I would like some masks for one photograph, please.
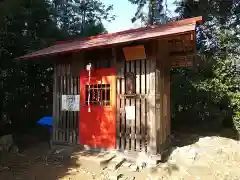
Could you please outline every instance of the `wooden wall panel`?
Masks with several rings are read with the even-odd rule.
[[[131,141],[130,137],[130,133],[131,123],[130,121],[126,119],[126,116],[125,118],[125,125],[126,133],[125,131],[126,140],[125,145],[126,143],[126,150],[131,150],[130,145],[130,141]],[[126,61],[128,62],[125,62],[125,73],[130,72],[130,66],[131,62],[130,61]],[[131,100],[130,98],[126,98],[125,101],[126,102],[125,107],[128,106],[130,106],[130,100]],[[125,86],[126,86],[126,82],[125,81]],[[125,93],[126,91],[126,87],[125,88]]]
[[[61,57],[63,60],[59,60],[55,63],[54,72],[54,105],[53,109],[54,109],[53,115],[54,121],[53,142],[59,143],[74,144],[78,144],[79,140],[79,134],[78,130],[79,124],[79,112],[67,111],[61,111],[61,105],[62,95],[80,95],[79,79],[80,80],[79,74],[80,76],[80,70],[84,68],[83,64],[83,60],[79,54],[65,57]]]
[[[161,151],[161,147],[166,141],[170,132],[170,104],[168,103],[164,104],[163,99],[164,93],[167,98],[167,102],[169,102],[169,79],[168,70],[164,71],[164,62],[167,61],[167,56],[163,56],[164,52],[158,49],[164,49],[162,42],[157,45],[159,46],[153,47],[157,44],[152,43],[145,44],[147,59],[128,61],[125,60],[122,48],[110,49],[111,55],[109,57],[109,49],[105,52],[100,50],[98,55],[76,54],[70,55],[71,61],[64,59],[55,65],[54,70],[54,110],[53,115],[55,120],[54,129],[53,140],[59,142],[64,142],[70,144],[79,144],[79,112],[67,112],[61,111],[61,97],[63,94],[76,95],[80,95],[79,79],[80,81],[80,70],[85,69],[85,65],[90,62],[99,66],[104,58],[106,62],[104,66],[117,68],[117,84],[116,82],[117,99],[116,140],[117,149],[124,151],[145,152],[155,154]],[[134,73],[136,82],[135,91],[136,93],[132,95],[125,95],[126,89],[125,75],[129,72]],[[128,105],[135,106],[135,119],[130,121],[126,119],[125,107]],[[164,116],[164,106],[167,106],[167,115]],[[159,71],[155,71],[157,67]]]
[[[151,153],[152,154],[156,154],[157,152],[157,136],[156,117],[156,71],[156,58],[155,49],[156,45],[155,41],[152,41],[149,45],[148,56],[149,60],[147,62],[147,85],[148,91],[147,89],[148,94],[147,103],[147,115],[148,129],[148,134],[147,136],[149,140],[148,147],[147,151]]]
[[[164,40],[160,40],[158,41],[157,50],[157,68],[156,73],[157,71],[156,101],[156,121],[158,130],[157,131],[157,152],[161,152],[165,149],[169,139],[170,131],[170,116],[171,118],[170,111],[170,75],[169,71],[170,69],[171,63],[169,60],[168,51],[166,43],[168,43]]]
[[[135,131],[136,147],[136,151],[139,151],[140,153],[141,147],[141,139],[137,137],[139,136],[137,135],[141,135],[141,109],[140,102],[141,102],[140,98],[136,98],[138,99],[135,99],[136,108],[135,109],[136,113],[136,117],[135,126],[136,126]],[[141,84],[140,80],[141,74],[141,70],[140,72],[141,66],[141,60],[137,60],[139,61],[135,61],[136,67],[136,94],[140,94],[141,87],[140,83]]]
[[[136,98],[131,98],[130,101],[130,105],[135,107],[135,119],[130,122],[130,147],[131,145],[130,149],[133,151],[137,150],[136,149],[136,136],[135,138],[136,132]],[[134,74],[135,76],[135,82],[136,80],[136,61],[131,61],[130,64],[130,72]],[[134,86],[135,90],[134,92],[136,92],[136,86],[135,88]]]
[[[155,103],[156,111],[156,122],[157,136],[156,140],[157,144],[157,152],[159,152],[159,148],[158,144],[162,143],[161,142],[161,138],[160,134],[161,130],[160,128],[161,128],[160,124],[161,118],[161,105],[162,101],[160,100],[162,100],[161,96],[160,92],[161,94],[161,78],[160,73],[161,73],[159,69],[157,67],[156,72],[156,105]]]
[[[118,145],[120,150],[124,151],[128,150],[129,151],[138,151],[138,152],[142,151],[147,152],[147,136],[148,128],[146,110],[147,99],[146,82],[147,75],[146,66],[148,60],[123,61],[125,60],[120,58],[118,63],[119,69],[118,77],[117,86],[119,90],[116,92],[121,92],[118,94],[120,101],[120,110],[116,112],[119,113],[116,117],[120,116],[120,123],[119,132],[118,136],[120,140]],[[135,90],[136,94],[130,95],[125,94],[126,90],[125,83],[126,85],[125,78],[125,74],[129,72],[134,74],[136,82]],[[127,120],[126,117],[125,107],[128,106],[135,106],[135,120]],[[148,79],[150,80],[150,76]]]
[[[141,113],[140,118],[141,125],[140,123],[141,133],[140,131],[141,135],[141,151],[146,151],[146,146],[145,146],[147,142],[147,138],[145,138],[147,133],[146,132],[146,125],[147,127],[146,120],[146,97],[145,95],[147,94],[146,89],[146,60],[141,60],[141,66],[140,87],[140,91],[141,95],[144,95],[143,98],[140,99],[141,103],[140,110]]]
[[[61,101],[62,95],[80,95],[80,70],[85,69],[85,64],[92,63],[94,68],[98,68],[116,66],[113,58],[111,49],[106,50],[99,50],[95,53],[90,51],[85,53],[77,53],[66,55],[67,56],[56,57],[56,62],[54,70],[54,103],[53,111],[54,123],[53,141],[58,143],[77,144],[79,143],[79,112],[67,111],[61,111]]]
[[[150,151],[151,142],[152,144],[152,139],[153,137],[151,135],[152,129],[150,129],[152,121],[152,114],[151,103],[150,101],[152,100],[151,93],[151,88],[150,84],[151,80],[150,73],[150,65],[151,63],[149,59],[147,59],[146,62],[146,94],[147,95],[146,100],[146,106],[145,104],[146,110],[145,127],[145,133],[146,139],[145,146],[145,150],[147,153],[149,149]]]
[[[125,64],[121,59],[119,60],[123,63],[120,66],[120,79],[121,77],[120,81],[121,85],[120,83],[121,90],[120,93],[122,94],[117,94],[120,96],[121,100],[120,99],[121,115],[121,126],[120,130],[121,144],[120,143],[121,150],[123,150],[124,152],[126,145],[126,128],[125,123],[126,125],[125,114],[125,98],[122,98],[120,95],[126,94],[125,93],[125,81],[124,77],[125,69]]]
[[[120,110],[116,112],[120,119],[119,132],[118,136],[120,140],[118,145],[119,149],[123,151],[140,152],[156,152],[155,147],[151,146],[157,143],[155,137],[151,138],[156,134],[155,130],[151,131],[155,123],[155,71],[156,67],[155,60],[153,56],[150,58],[149,52],[147,52],[147,59],[128,61],[125,60],[122,49],[119,47],[117,54],[117,62],[118,76],[117,87],[119,94],[118,94],[120,101]],[[135,77],[135,94],[128,95],[124,93],[127,91],[125,86],[126,82],[125,75],[130,72],[133,73]],[[135,106],[135,119],[131,120],[126,120],[126,114],[125,107],[128,106]],[[144,44],[151,50],[150,44]]]

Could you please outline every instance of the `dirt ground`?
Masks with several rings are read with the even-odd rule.
[[[172,146],[172,150],[165,162],[160,163],[155,167],[141,169],[139,172],[129,171],[127,175],[122,172],[114,179],[154,179],[177,180],[201,180],[240,180],[240,143],[228,136],[209,135],[202,135],[190,133],[176,133]],[[66,159],[58,157],[46,159],[46,157],[49,153],[49,149],[47,143],[42,143],[37,146],[31,148],[24,151],[22,155],[18,154],[9,154],[1,160],[0,169],[0,180],[78,180],[82,179],[86,180],[99,179],[112,179],[111,172],[106,170],[96,170],[93,166],[79,163],[76,159]]]

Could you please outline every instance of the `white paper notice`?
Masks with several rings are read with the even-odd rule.
[[[80,95],[62,95],[62,106],[61,110],[64,111],[79,111],[80,101]]]
[[[126,106],[125,109],[126,115],[126,119],[129,120],[135,120],[135,106]]]

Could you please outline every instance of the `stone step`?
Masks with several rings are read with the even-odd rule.
[[[81,167],[86,169],[92,173],[94,173],[97,175],[101,173],[105,167],[107,167],[109,162],[116,157],[116,154],[106,152],[96,153],[92,153],[88,152],[86,153],[82,152],[71,156],[71,158],[75,163]]]
[[[90,153],[86,154],[81,152],[81,153],[74,155],[74,157],[80,160],[85,161],[91,162],[100,166],[104,166],[110,162],[110,161],[116,157],[116,154],[112,153],[105,152],[97,153],[98,154],[94,153],[92,154]]]
[[[131,177],[126,177],[125,180],[135,180],[135,177],[133,176],[129,176]]]
[[[129,159],[124,155],[123,154],[112,151],[108,152],[104,152],[92,153],[88,151],[87,152],[83,152],[73,155],[72,157],[77,164],[81,167],[87,169],[90,173],[94,173],[97,176],[104,172],[108,174],[110,179],[114,180],[121,179],[132,179],[143,179],[148,177],[144,175],[151,173],[150,172],[146,172],[146,169],[150,169],[147,166],[146,162],[146,157],[139,155],[134,162],[131,158]]]
[[[124,179],[124,175],[119,173],[116,171],[108,171],[109,179],[112,180],[117,180]]]
[[[128,168],[129,169],[133,164],[133,162],[131,162],[126,159],[127,160],[123,163],[122,168]]]
[[[105,155],[101,157],[96,157],[99,158],[101,168],[104,169],[108,167],[115,158],[116,160],[117,155],[112,153],[107,153],[109,154],[105,154]]]
[[[107,169],[113,171],[117,170],[123,165],[126,160],[125,158],[121,156],[117,156],[117,157],[113,159],[110,161],[108,166]]]

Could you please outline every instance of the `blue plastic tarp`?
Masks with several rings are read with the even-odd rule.
[[[50,117],[44,117],[40,119],[37,123],[44,126],[44,125],[51,126],[53,125],[53,118],[49,116]]]
[[[38,122],[37,120],[37,123],[43,126],[48,126],[51,134],[53,130],[52,126],[53,124],[53,118],[49,116],[41,118]]]

